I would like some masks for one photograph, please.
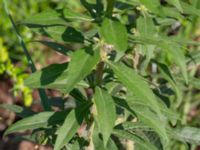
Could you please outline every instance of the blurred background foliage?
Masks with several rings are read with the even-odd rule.
[[[21,95],[25,106],[31,106],[32,102],[32,94],[30,89],[24,86],[23,80],[27,77],[28,73],[27,67],[28,63],[24,54],[21,46],[19,42],[8,17],[4,10],[2,0],[0,0],[0,10],[2,10],[0,14],[0,68],[0,72],[1,80],[7,79],[11,79],[13,83],[12,92],[14,96]],[[9,8],[10,11],[17,24],[21,23],[19,22],[27,17],[39,12],[53,8],[61,8],[66,4],[66,0],[34,0],[26,1],[12,0],[8,0]],[[46,63],[44,57],[41,57],[42,49],[46,48],[38,44],[30,43],[35,35],[26,28],[22,26],[19,26],[20,32],[22,36],[24,41],[28,43],[27,46],[29,50],[33,52],[34,51],[33,56],[33,60],[37,63],[38,68],[40,68],[40,65],[45,65]],[[67,1],[71,8],[79,9],[80,4],[75,1]],[[51,56],[52,52],[46,53],[46,57]],[[39,51],[35,51],[33,50],[40,49]]]
[[[137,45],[135,55],[141,55],[141,63],[137,66],[143,75],[147,75],[145,69],[150,66],[148,60],[142,58],[146,57],[153,58],[159,62],[163,62],[167,67],[171,68],[172,74],[176,74],[172,77],[176,80],[176,85],[172,83],[171,85],[166,84],[167,77],[163,79],[162,71],[154,76],[154,74],[150,75],[156,80],[154,82],[163,95],[166,95],[166,100],[169,96],[170,99],[181,99],[181,101],[174,101],[174,111],[181,115],[180,124],[200,127],[200,83],[199,79],[200,73],[200,47],[198,44],[187,45],[187,50],[183,48],[185,50],[187,61],[187,71],[189,74],[189,83],[188,87],[178,73],[170,52],[154,53],[147,53],[148,49],[141,45]],[[20,44],[7,16],[4,11],[1,11],[0,16],[0,80],[11,80],[13,86],[12,86],[11,91],[14,96],[21,95],[21,100],[25,106],[31,106],[33,101],[32,92],[29,88],[25,87],[23,82],[29,73],[30,72],[28,68],[26,59]],[[157,17],[156,22],[161,26],[153,28],[163,37],[168,36],[172,39],[183,43],[186,42],[200,42],[200,20],[198,15],[189,15],[185,17],[178,16],[179,15],[171,13],[176,16],[177,19],[170,18],[165,19]],[[17,24],[18,24],[27,17],[47,9],[53,9],[67,7],[74,10],[77,12],[84,12],[85,10],[81,6],[79,1],[71,0],[29,0],[25,1],[15,0],[9,0],[9,9]],[[47,50],[48,48],[39,44],[34,42],[34,39],[38,36],[27,28],[19,25],[20,32],[27,45],[28,49],[31,53],[34,61],[39,68],[53,62],[51,59],[57,54],[55,52]],[[118,2],[116,12],[121,14],[119,19],[125,24],[131,18],[127,18],[124,11],[132,13],[131,9],[123,9],[124,6]],[[173,141],[172,144],[172,150],[183,150],[187,149],[187,146],[181,143]],[[81,30],[85,30],[88,28],[93,28],[86,23],[82,24],[77,22],[73,25]],[[200,0],[184,0],[192,4],[191,6],[199,10],[200,10]],[[143,20],[139,21],[138,18],[138,28],[133,28],[133,32],[136,34],[140,32],[140,27],[143,28]],[[147,10],[143,7],[138,7],[137,9],[146,15],[148,14]],[[72,49],[76,49],[80,45],[72,44],[67,46]],[[0,10],[3,10],[2,0],[0,0]],[[151,69],[159,67],[152,63]],[[165,5],[165,0],[161,0],[161,4]],[[57,62],[65,58],[58,57]],[[96,0],[90,0],[91,4]],[[125,0],[119,0],[122,2],[128,2]],[[148,22],[149,27],[152,22]],[[170,92],[171,87],[174,91]],[[197,12],[190,12],[194,14]],[[130,62],[126,61],[128,65]],[[161,71],[163,66],[161,64]],[[186,11],[192,11],[191,9]],[[175,90],[176,94],[173,93]]]

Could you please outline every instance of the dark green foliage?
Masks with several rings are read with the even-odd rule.
[[[178,141],[189,144],[194,147],[199,144],[200,133],[200,129],[187,125],[187,114],[194,108],[198,108],[200,102],[191,97],[199,87],[199,80],[196,74],[198,68],[192,64],[199,60],[194,51],[199,51],[199,43],[191,40],[191,36],[196,33],[196,28],[191,26],[199,23],[199,11],[200,5],[198,0],[190,2],[186,0],[172,0],[161,2],[158,0],[125,0],[89,1],[82,0],[76,3],[81,11],[74,10],[67,8],[45,11],[30,17],[23,21],[22,24],[27,26],[38,34],[49,37],[51,41],[36,41],[48,46],[54,50],[70,58],[70,62],[50,65],[30,75],[25,82],[28,87],[33,88],[51,89],[60,91],[68,97],[67,102],[60,107],[61,112],[42,112],[29,116],[23,113],[23,108],[18,108],[3,105],[1,106],[17,113],[25,118],[17,122],[9,127],[5,134],[8,134],[22,130],[42,128],[43,131],[52,130],[55,140],[51,143],[55,150],[59,150],[65,147],[67,149],[79,149],[92,148],[101,150],[130,149],[133,144],[136,150],[168,150],[182,148],[178,146]],[[73,48],[67,48],[65,44],[71,44]],[[66,7],[70,7],[71,2],[66,2]]]

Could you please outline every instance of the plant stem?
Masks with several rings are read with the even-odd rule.
[[[98,66],[97,64],[96,78],[96,83],[97,85],[101,85],[103,79],[103,75],[104,63],[102,60],[101,62],[99,62]]]
[[[114,8],[115,0],[107,0],[107,5],[106,14],[108,17],[112,17],[112,13]]]

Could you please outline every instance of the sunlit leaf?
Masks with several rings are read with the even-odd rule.
[[[80,43],[84,43],[84,37],[81,32],[77,31],[75,28],[62,26],[56,26],[54,27],[49,27],[43,28],[39,31],[43,34],[50,37],[59,42],[71,42]]]
[[[106,147],[104,145],[102,136],[100,135],[98,131],[100,130],[98,129],[97,125],[95,125],[94,132],[92,138],[94,144],[95,150],[112,150],[110,149],[114,150],[118,150],[118,149],[113,140],[110,138],[108,140]]]
[[[138,136],[138,135],[133,134],[126,131],[122,130],[115,129],[113,132],[113,134],[121,138],[133,141],[139,145],[145,150],[149,150],[149,149],[153,150],[157,150],[157,148],[149,142],[139,137]]]
[[[82,123],[84,117],[88,109],[89,104],[85,104],[85,106],[79,107],[74,110],[73,110],[69,113],[65,119],[63,124],[62,125],[58,130],[57,132],[57,136],[54,148],[56,150],[60,150],[64,145],[70,141],[70,140],[74,135],[75,134]]]
[[[61,14],[62,10],[47,10],[45,11],[44,11],[40,13],[34,15],[30,17],[25,19],[22,23],[23,23],[29,26],[30,27],[48,26],[53,25],[66,25],[67,23],[65,19],[66,18],[63,18]]]
[[[159,114],[161,114],[160,111],[156,98],[149,86],[145,80],[133,70],[129,68],[121,63],[114,63],[108,62],[108,65],[112,68],[116,75],[119,81],[120,81],[127,87],[130,92],[141,100],[141,101],[146,102],[146,104],[150,106]]]
[[[169,0],[169,3],[173,5],[182,13],[183,13],[183,9],[181,5],[180,0]]]
[[[31,130],[39,128],[44,128],[46,127],[55,125],[59,123],[62,123],[66,116],[68,112],[43,112],[39,113],[29,117],[27,117],[13,124],[5,131],[4,136],[8,134],[10,134],[16,132],[28,130]]]
[[[95,105],[97,112],[96,120],[99,126],[99,129],[103,136],[103,140],[104,146],[106,146],[109,138],[111,134],[112,130],[113,129],[116,118],[116,114],[115,105],[113,100],[111,96],[105,91],[99,88],[96,88],[95,90],[95,94],[94,99]]]
[[[98,52],[96,51],[92,51],[91,49],[83,50],[85,49],[80,49],[73,53],[71,57],[71,61],[68,67],[67,63],[61,64],[52,65],[45,68],[31,75],[25,82],[26,85],[32,88],[37,88],[39,87],[44,88],[57,89],[67,93],[71,91],[74,87],[74,86],[88,75],[92,70],[98,62],[100,58]]]
[[[106,43],[113,45],[115,50],[121,51],[123,52],[127,50],[128,46],[127,32],[126,27],[119,22],[120,21],[113,20],[106,18],[103,22],[100,28],[99,33],[103,40],[105,40]]]

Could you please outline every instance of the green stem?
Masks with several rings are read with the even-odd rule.
[[[106,14],[108,17],[112,17],[112,13],[114,8],[115,0],[107,0],[107,5]]]
[[[103,72],[104,66],[104,62],[100,61],[102,62],[99,62],[98,66],[97,64],[96,77],[96,81],[97,85],[101,85],[103,78]]]
[[[36,68],[32,59],[26,47],[25,43],[22,38],[18,30],[17,29],[17,28],[11,15],[8,9],[6,0],[3,0],[4,6],[4,8],[6,12],[13,27],[17,35],[19,42],[20,43],[22,47],[26,57],[28,61],[28,63],[31,68],[32,72],[35,72],[36,70]],[[51,110],[51,107],[44,89],[39,89],[39,94],[41,99],[42,105],[44,109],[45,110],[47,111]]]

